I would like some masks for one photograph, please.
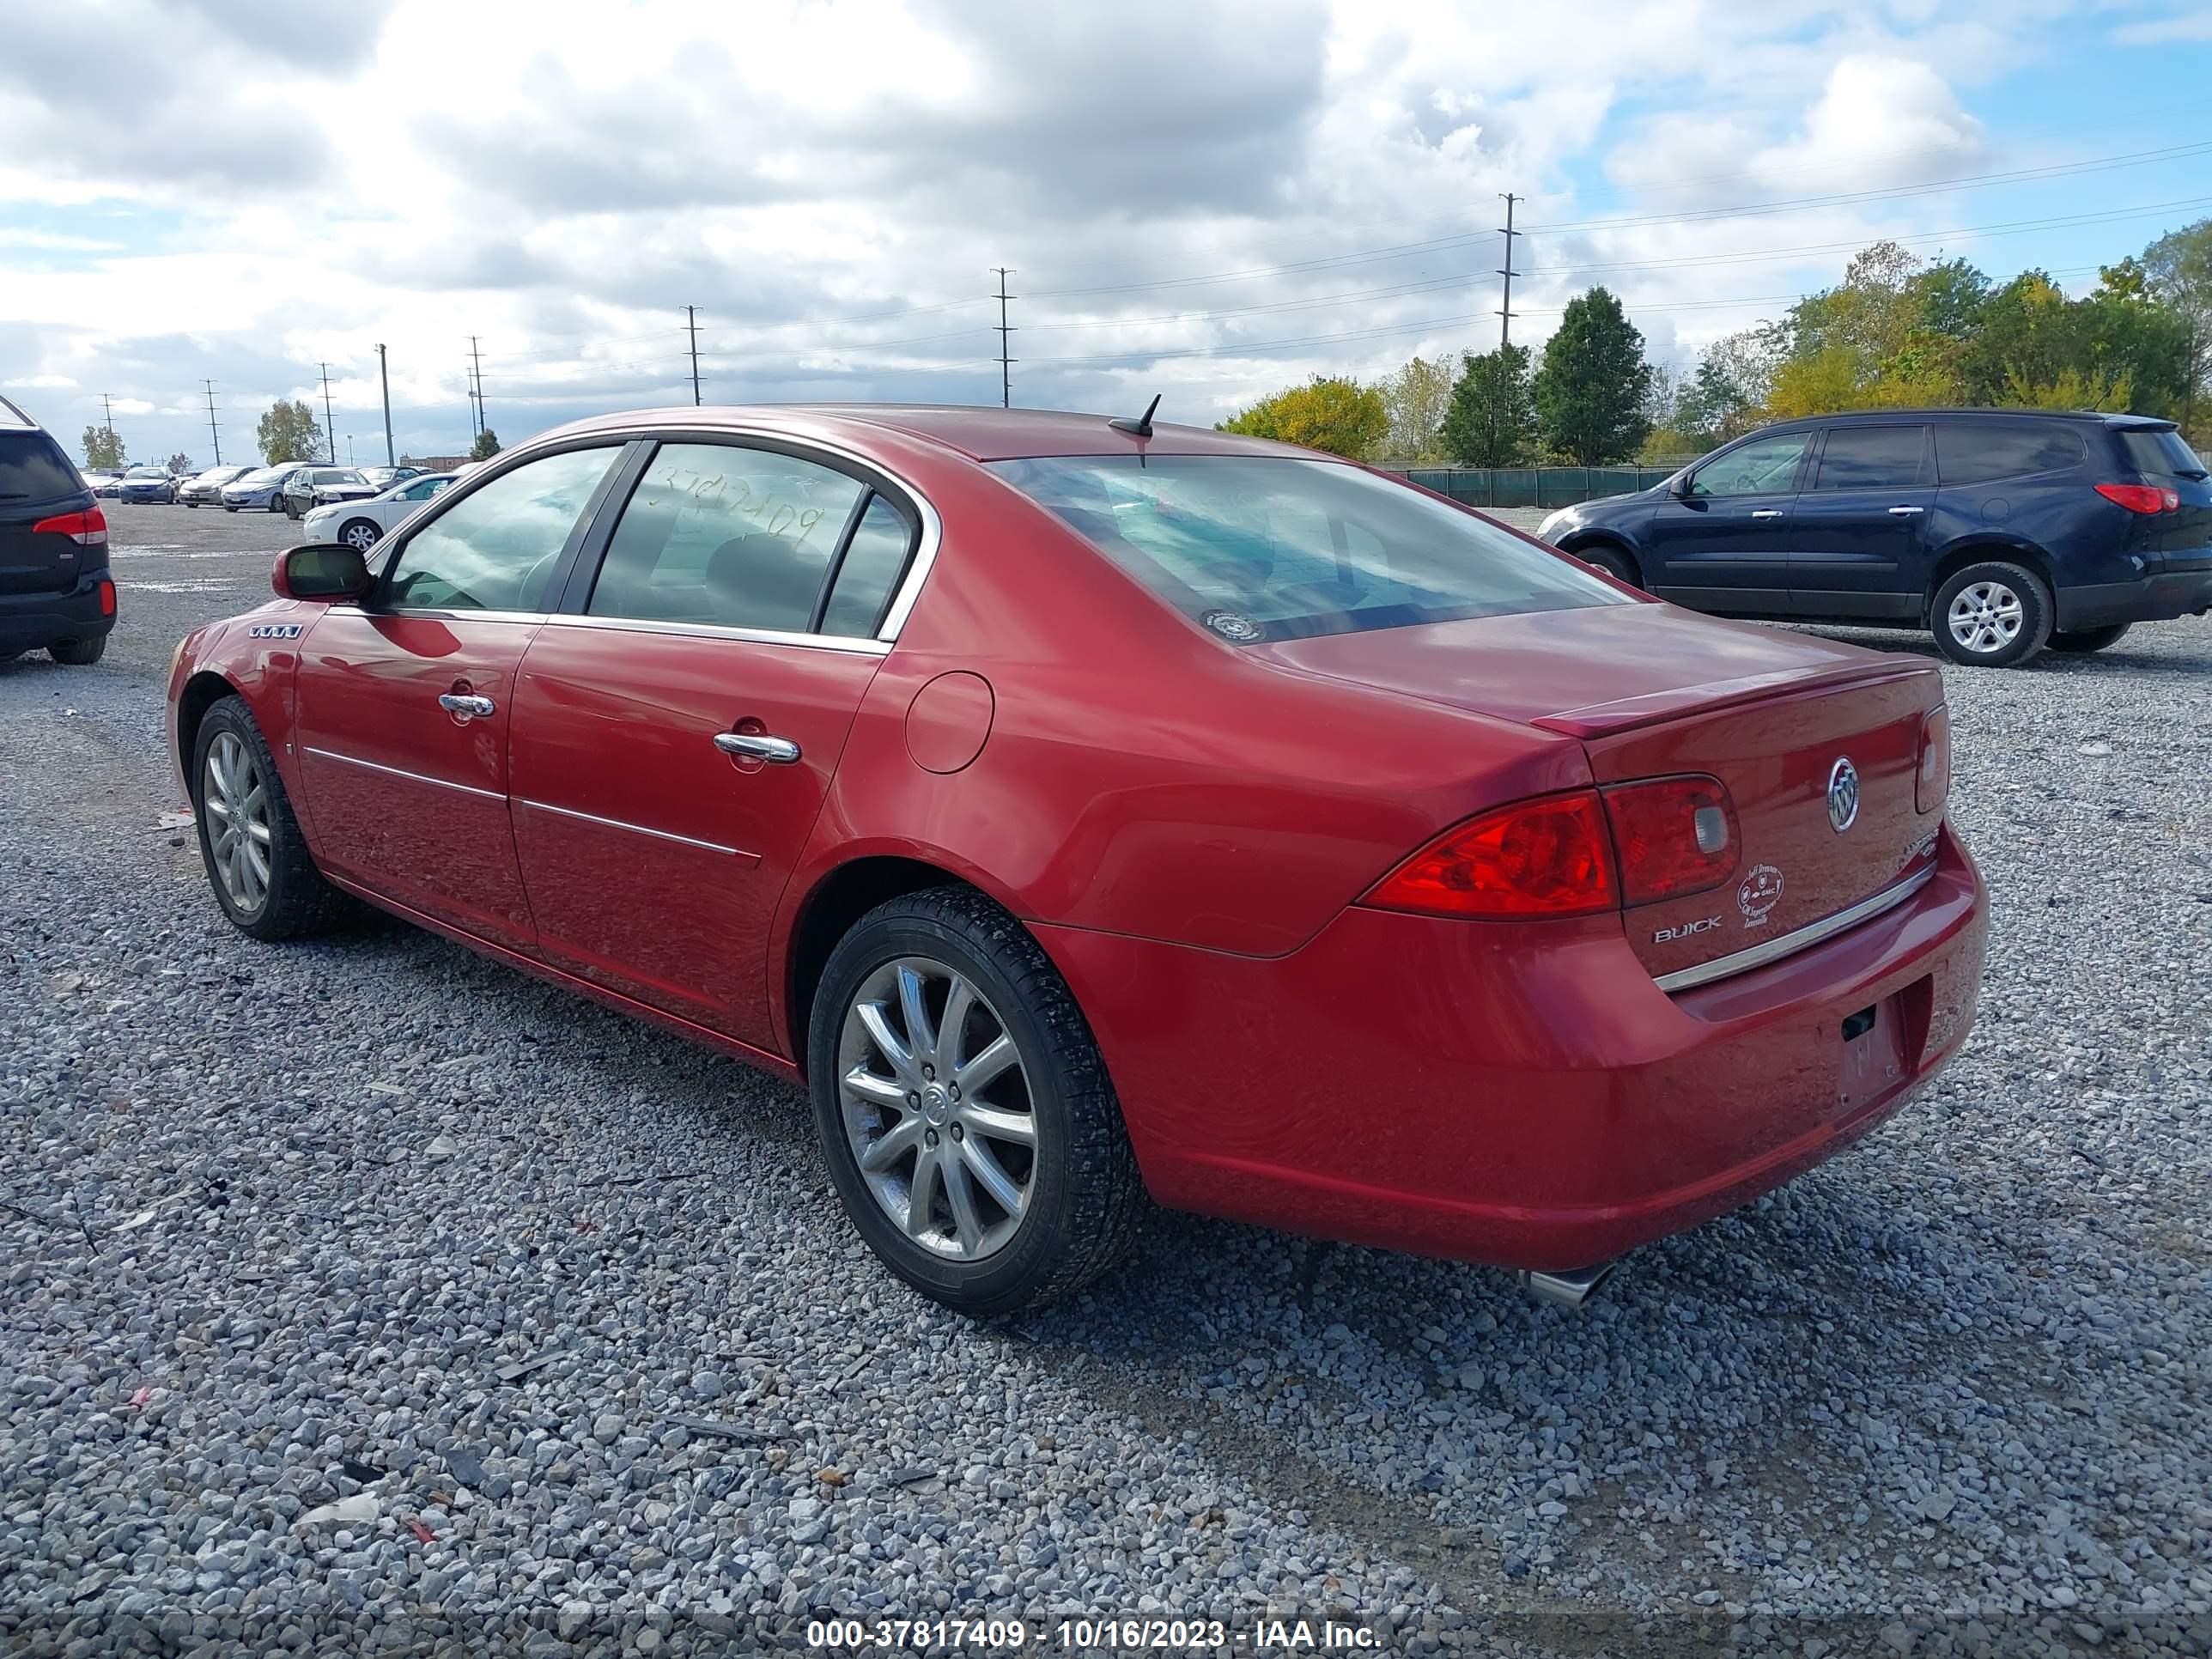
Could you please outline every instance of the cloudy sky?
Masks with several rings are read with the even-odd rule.
[[[1971,258],[2000,277],[2035,264],[2080,292],[2097,266],[2212,210],[2212,10],[2161,0],[1893,0],[1893,3],[1432,0],[78,0],[9,8],[0,95],[0,388],[72,441],[108,397],[132,458],[212,459],[203,380],[214,380],[225,459],[248,459],[254,419],[278,396],[321,397],[328,363],[340,453],[384,459],[375,344],[387,344],[398,448],[429,454],[467,447],[469,337],[477,337],[489,423],[508,442],[578,413],[691,400],[684,307],[696,306],[706,401],[998,399],[996,265],[1010,267],[1017,403],[1117,410],[1164,392],[1164,416],[1206,422],[1316,370],[1376,376],[1406,361],[1496,343],[1502,191],[1518,193],[1515,338],[1540,343],[1573,292],[1601,281],[1623,295],[1656,357],[1673,361],[1836,278],[1852,250],[1883,234]]]

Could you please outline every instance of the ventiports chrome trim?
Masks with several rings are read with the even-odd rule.
[[[1936,870],[1932,864],[1869,897],[1821,920],[1730,955],[1656,978],[1657,988],[1670,993],[1705,985],[1758,968],[1809,947],[1896,907],[1911,898],[1934,878]]]

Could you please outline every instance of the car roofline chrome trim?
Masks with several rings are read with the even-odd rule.
[[[395,776],[492,800],[505,801],[510,799],[504,793],[401,769],[312,745],[301,745],[305,753]]]
[[[513,797],[514,804],[533,810],[757,863],[762,856],[758,854],[672,832],[520,797]]]
[[[1931,864],[1866,899],[1813,923],[1733,954],[1656,977],[1656,988],[1669,994],[1699,987],[1763,966],[1824,941],[1855,926],[1901,905],[1924,888],[1937,872]]]

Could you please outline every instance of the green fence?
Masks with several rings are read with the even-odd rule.
[[[1552,508],[1650,488],[1672,476],[1675,467],[1561,467],[1530,468],[1424,468],[1406,470],[1405,474],[1411,481],[1468,505],[1479,507]]]

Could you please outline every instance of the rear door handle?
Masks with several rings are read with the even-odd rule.
[[[1924,508],[1916,505],[1899,505],[1892,507],[1887,510],[1891,516],[1909,517],[1920,515],[1924,512]]]
[[[495,704],[489,697],[471,694],[450,693],[440,696],[438,702],[441,707],[448,712],[463,719],[489,717],[495,713]]]
[[[794,763],[801,757],[799,744],[788,739],[761,733],[726,732],[714,734],[714,744],[725,753],[738,758],[758,760],[778,764]]]
[[[1765,520],[1779,519],[1784,515],[1782,509],[1755,509],[1750,515],[1753,520]]]

